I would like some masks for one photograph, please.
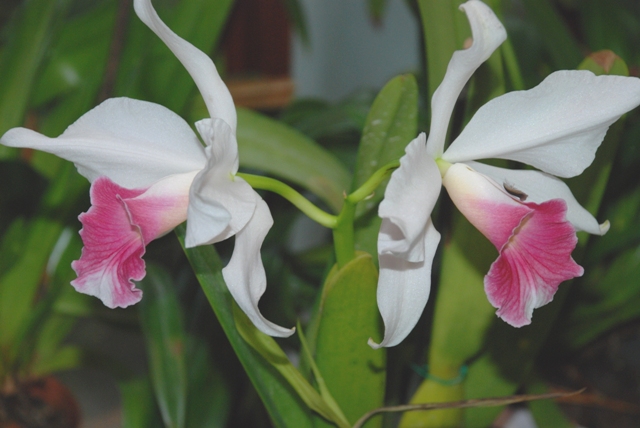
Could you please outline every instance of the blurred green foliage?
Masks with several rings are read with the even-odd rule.
[[[125,427],[157,426],[162,419],[167,426],[311,426],[311,413],[288,381],[243,338],[234,321],[232,303],[219,272],[230,255],[230,243],[198,249],[188,250],[185,257],[173,236],[151,244],[146,261],[163,264],[163,270],[150,267],[141,308],[108,312],[93,299],[77,294],[68,284],[75,276],[69,264],[81,254],[76,215],[88,209],[87,184],[71,164],[49,155],[0,147],[0,385],[10,376],[40,375],[86,364],[110,369],[121,385]],[[544,356],[573,354],[602,335],[640,318],[640,145],[640,112],[634,111],[611,132],[599,155],[606,154],[608,179],[598,181],[598,201],[589,205],[601,220],[610,219],[612,229],[603,237],[584,239],[580,254],[585,276],[561,287],[566,290],[549,308],[537,314],[539,332],[526,343],[516,332],[480,321],[476,330],[457,331],[452,312],[437,314],[435,319],[452,327],[450,349],[430,335],[436,291],[415,332],[401,345],[388,352],[386,402],[393,405],[409,401],[419,382],[409,363],[423,363],[431,343],[466,355],[454,364],[472,364],[465,395],[512,393],[521,386],[540,392]],[[160,103],[192,121],[203,117],[202,100],[188,74],[165,46],[137,19],[128,0],[12,0],[0,2],[0,133],[14,126],[26,126],[57,137],[67,126],[106,97],[127,96]],[[374,101],[378,88],[364,88],[336,104],[302,98],[281,111],[267,115],[240,109],[238,134],[242,167],[284,179],[333,212],[340,210],[342,191],[361,184],[377,166],[401,156],[405,145],[426,127],[427,106],[453,50],[460,48],[469,31],[455,1],[427,2],[420,15],[424,20],[426,69],[414,76],[397,76]],[[454,136],[479,104],[505,91],[533,87],[554,69],[575,69],[592,52],[610,48],[636,77],[640,68],[640,3],[633,0],[498,0],[490,2],[507,27],[509,42],[479,70],[452,123]],[[298,251],[292,243],[300,239],[300,214],[278,196],[263,193],[277,222],[262,248],[270,286],[261,304],[264,315],[282,325],[295,325],[299,318],[304,329],[322,305],[322,287],[334,262],[328,236],[319,232],[312,245]],[[215,53],[233,2],[229,0],[159,0],[153,3],[169,27],[207,53]],[[150,369],[141,375],[83,350],[84,345],[67,339],[77,320],[90,319],[139,333],[147,345]],[[361,204],[356,232],[360,247],[373,252],[377,233],[375,206],[384,192],[380,189],[368,204]],[[456,270],[446,276],[456,252],[471,248],[453,234],[449,254],[436,258],[444,282],[456,283]],[[443,202],[438,229],[463,234],[465,228]],[[298,1],[286,1],[293,22],[304,40],[307,34],[303,9]],[[467,425],[485,426],[497,415],[497,410],[467,411]],[[340,380],[333,367],[342,363],[328,360],[317,364],[329,388]],[[320,389],[317,375],[298,380],[290,363],[284,364],[301,388]],[[310,338],[312,355],[319,339],[332,355],[336,344],[324,331]],[[386,1],[368,1],[373,19],[384,21]],[[300,357],[299,342],[293,339],[279,342],[286,355]],[[533,406],[540,422],[558,412],[555,406]],[[372,129],[372,122],[384,118],[383,129]],[[485,299],[468,314],[485,310]],[[354,341],[358,333],[349,330],[344,336]],[[394,426],[396,417],[385,418],[385,426]],[[361,332],[363,344],[373,332]],[[614,139],[619,149],[609,151]],[[332,393],[341,406],[340,394]]]

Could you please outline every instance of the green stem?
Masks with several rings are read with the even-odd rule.
[[[400,161],[394,161],[385,165],[379,169],[359,188],[346,197],[346,199],[354,204],[368,198],[383,181],[396,169],[400,166]]]
[[[399,161],[394,161],[384,166],[375,172],[363,185],[346,197],[341,211],[338,217],[337,225],[333,232],[337,265],[341,268],[355,258],[355,240],[354,223],[357,203],[369,197],[374,191],[389,175],[394,170],[400,166]]]
[[[399,161],[394,161],[377,170],[364,184],[345,198],[340,214],[336,217],[320,209],[291,187],[275,179],[267,177],[243,173],[238,173],[237,176],[242,178],[254,188],[271,191],[280,195],[291,202],[311,219],[328,228],[333,229],[334,242],[337,264],[342,267],[355,258],[355,240],[354,223],[357,203],[369,197],[374,191],[389,175],[392,171],[399,167]]]
[[[337,224],[333,231],[334,244],[336,255],[336,261],[340,269],[355,258],[355,238],[354,227],[356,203],[352,202],[347,198],[346,198],[338,218]]]
[[[238,173],[237,176],[241,177],[254,188],[271,191],[280,195],[289,201],[310,218],[320,224],[328,228],[334,229],[337,225],[338,219],[335,215],[329,214],[316,206],[298,192],[289,186],[275,179],[267,177],[243,173]]]

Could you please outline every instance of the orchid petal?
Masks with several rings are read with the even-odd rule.
[[[154,9],[150,0],[134,0],[134,6],[135,10],[140,19],[159,37],[174,54],[190,74],[197,86],[205,102],[211,118],[219,118],[225,121],[235,133],[237,125],[237,115],[231,94],[221,78],[211,58],[191,44],[178,36],[162,22]]]
[[[432,263],[440,238],[439,234],[429,219],[423,226],[422,237],[424,259],[419,262],[411,262],[390,254],[379,254],[380,274],[378,282],[377,297],[378,304],[385,326],[385,334],[381,343],[377,344],[369,338],[369,345],[375,349],[394,346],[400,343],[411,331],[418,321],[428,300],[430,292]],[[384,219],[383,224],[389,220]]]
[[[406,147],[406,153],[400,160],[400,167],[394,171],[385,191],[385,196],[379,207],[379,215],[383,220],[378,239],[378,254],[392,254],[396,257],[412,262],[419,262],[424,260],[424,226],[428,221],[441,189],[441,177],[435,161],[426,153],[425,134],[422,133]]]
[[[468,49],[456,51],[448,65],[446,73],[443,81],[434,93],[431,102],[432,114],[430,131],[427,146],[428,153],[434,158],[440,157],[442,153],[450,118],[458,96],[473,73],[506,39],[506,31],[491,9],[481,1],[471,0],[459,6],[467,15],[471,28],[474,43]]]
[[[512,326],[517,327],[530,324],[533,310],[551,302],[560,282],[583,275],[583,268],[576,264],[570,255],[577,243],[576,231],[569,222],[565,221],[566,203],[561,199],[555,199],[540,204],[526,203],[534,211],[524,217],[507,242],[500,250],[500,256],[492,265],[489,272],[485,277],[485,290],[491,304],[498,309],[497,315]]]
[[[449,167],[443,179],[443,184],[455,205],[469,221],[499,249],[506,243],[513,231],[520,223],[521,219],[532,211],[517,198],[509,194],[501,184],[484,175],[479,173],[466,164],[458,163]]]
[[[188,190],[194,174],[185,174],[166,178],[147,189],[128,189],[120,187],[106,177],[101,177],[93,182],[90,193],[92,205],[88,212],[81,214],[79,218],[83,225],[80,234],[84,243],[81,258],[71,264],[79,277],[70,283],[80,292],[98,297],[110,308],[125,307],[138,302],[142,296],[142,292],[133,285],[132,280],[141,280],[145,275],[145,264],[141,257],[145,254],[145,246],[152,240],[166,233],[185,220],[188,201]]]
[[[559,71],[550,75],[539,85],[531,90],[511,92],[490,101],[480,108],[466,127],[442,157],[451,163],[490,158],[500,158],[520,161],[560,177],[571,177],[579,174],[592,163],[597,149],[606,134],[608,127],[622,115],[640,104],[640,79],[620,76],[596,76],[588,71]]]
[[[258,302],[266,288],[266,276],[260,254],[260,248],[268,231],[274,224],[267,205],[261,198],[257,203],[253,216],[244,229],[240,230],[236,235],[234,252],[229,263],[222,271],[224,279],[231,294],[240,307],[247,315],[258,329],[268,335],[280,337],[286,337],[291,335],[296,329],[286,329],[267,320],[262,316],[258,308]]]
[[[491,166],[477,162],[467,162],[467,164],[479,172],[490,177],[504,187],[511,187],[526,194],[521,199],[539,204],[552,199],[563,199],[567,205],[567,219],[576,229],[594,234],[603,235],[608,229],[608,222],[599,225],[596,219],[584,208],[577,201],[566,184],[557,178],[542,172],[530,170],[512,170]]]
[[[185,243],[187,247],[191,247],[218,242],[228,238],[244,228],[254,214],[255,207],[259,196],[247,182],[241,178],[234,175],[238,167],[238,154],[235,136],[229,127],[224,121],[206,119],[197,123],[199,131],[203,137],[211,142],[205,149],[207,163],[204,169],[198,173],[190,189],[190,199],[188,211],[187,233]]]
[[[184,120],[174,113],[162,106],[148,102],[125,98],[116,98],[107,100],[81,117],[57,138],[49,138],[26,128],[15,128],[8,131],[0,141],[4,145],[14,147],[27,147],[45,151],[74,162],[80,174],[93,183],[99,176],[106,176],[119,185],[128,188],[145,188],[169,175],[185,173],[202,169],[205,164],[204,148],[195,134]]]
[[[471,223],[492,242],[499,252],[499,257],[492,265],[489,272],[485,277],[485,290],[492,305],[499,309],[496,314],[513,326],[519,327],[530,323],[533,310],[551,301],[560,282],[582,275],[583,269],[572,260],[571,254],[577,243],[575,229],[566,218],[567,204],[561,199],[553,199],[539,204],[523,201],[505,191],[503,186],[486,176],[477,172],[467,165],[459,163],[451,166],[445,175],[443,182],[453,202]]]

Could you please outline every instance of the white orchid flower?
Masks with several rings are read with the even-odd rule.
[[[160,105],[127,98],[109,99],[81,117],[57,138],[50,138],[24,128],[10,129],[0,141],[4,146],[28,147],[52,153],[75,163],[78,171],[92,183],[90,192],[92,207],[78,218],[84,224],[80,233],[84,243],[81,258],[71,264],[78,276],[71,284],[80,292],[99,297],[109,308],[129,306],[139,301],[143,293],[131,282],[145,277],[145,264],[142,258],[147,244],[187,220],[186,247],[216,243],[236,235],[233,257],[222,272],[227,286],[238,304],[261,331],[273,336],[289,336],[293,331],[268,322],[260,313],[257,304],[266,287],[266,277],[260,254],[261,245],[273,222],[267,205],[247,182],[236,175],[239,166],[236,136],[237,117],[232,97],[209,57],[171,31],[160,19],[149,0],[135,0],[135,11],[143,22],[161,39],[187,69],[202,94],[211,118],[201,120],[195,124],[205,146],[181,117]]]
[[[423,133],[409,144],[397,170],[393,173],[379,208],[382,224],[378,241],[380,272],[377,297],[386,332],[381,344],[370,343],[374,348],[398,345],[416,325],[429,297],[431,265],[440,236],[429,219],[443,184],[455,205],[498,249],[499,257],[492,265],[484,281],[485,290],[499,317],[517,328],[530,323],[533,309],[549,303],[561,282],[582,275],[583,270],[570,256],[577,243],[576,230],[602,235],[608,230],[608,221],[602,225],[576,201],[568,187],[555,176],[574,177],[589,166],[610,125],[622,115],[640,104],[640,79],[616,76],[596,76],[587,71],[560,71],[552,74],[532,90],[512,92],[494,99],[481,107],[462,132],[443,154],[446,133],[455,102],[470,76],[506,38],[505,30],[490,8],[478,0],[471,0],[461,6],[469,20],[473,37],[472,47],[454,53],[442,83],[432,97],[432,118],[428,140]],[[509,159],[526,163],[543,171],[502,169],[474,161],[487,158]]]

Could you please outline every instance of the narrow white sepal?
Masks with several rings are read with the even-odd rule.
[[[620,76],[596,76],[588,71],[558,71],[550,75],[539,85],[531,90],[510,92],[492,100],[480,108],[463,131],[447,150],[442,158],[452,163],[491,158],[501,158],[524,162],[551,174],[562,177],[572,177],[579,174],[592,163],[596,151],[603,139],[609,126],[622,115],[640,104],[640,79]]]
[[[379,254],[380,274],[378,282],[377,297],[378,306],[385,325],[385,333],[382,342],[377,344],[370,338],[368,344],[375,349],[394,346],[400,343],[411,331],[418,321],[429,298],[431,281],[431,269],[434,256],[441,236],[429,219],[423,228],[424,260],[416,263],[407,261],[390,254]]]
[[[585,231],[592,234],[603,235],[608,228],[601,227],[593,216],[579,204],[566,184],[557,178],[542,172],[530,170],[513,170],[496,167],[477,162],[464,162],[475,170],[491,178],[505,187],[506,191],[519,191],[525,194],[524,201],[529,202],[541,203],[553,199],[563,199],[567,205],[566,219],[579,231]]]
[[[287,337],[294,333],[295,329],[287,329],[270,322],[263,317],[258,308],[258,302],[266,288],[266,276],[260,253],[262,243],[273,223],[267,204],[261,198],[257,204],[253,216],[244,228],[236,234],[234,251],[229,263],[222,271],[223,276],[229,290],[235,300],[257,328],[265,334],[278,337]]]
[[[92,182],[100,176],[106,176],[119,185],[130,189],[147,187],[167,176],[201,170],[205,164],[204,148],[191,128],[181,117],[164,107],[153,103],[126,98],[113,98],[105,101],[82,116],[57,138],[49,138],[34,131],[23,128],[15,128],[8,131],[0,140],[1,144],[12,147],[27,147],[51,153],[75,163],[79,173]]]
[[[503,26],[490,8],[479,0],[471,0],[459,6],[467,15],[472,30],[473,44],[468,49],[456,51],[448,65],[444,79],[433,95],[431,102],[432,113],[431,124],[427,146],[428,153],[435,159],[441,157],[451,115],[457,99],[465,85],[473,73],[483,62],[487,60],[506,38],[506,32]]]
[[[397,257],[412,262],[419,262],[424,260],[424,225],[427,223],[441,190],[441,177],[436,162],[426,153],[426,135],[422,133],[406,147],[406,153],[400,160],[400,167],[394,171],[385,191],[385,196],[379,207],[379,216],[388,221],[383,221],[378,238],[378,254],[392,254]]]
[[[235,134],[237,125],[237,116],[234,103],[230,93],[220,76],[210,57],[205,54],[194,46],[177,35],[163,23],[152,6],[151,0],[134,0],[134,7],[138,16],[166,45],[174,54],[193,78],[205,102],[211,118],[219,118],[228,123]]]

